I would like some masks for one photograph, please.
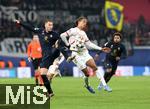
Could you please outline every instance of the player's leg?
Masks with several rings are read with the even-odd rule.
[[[38,63],[38,59],[33,59],[32,62],[32,64],[34,68],[34,71],[35,75],[34,73],[35,79],[36,86],[37,85],[39,85],[39,82],[40,72],[38,68],[39,64]]]
[[[40,71],[41,75],[44,85],[45,86],[47,90],[49,95],[48,96],[50,97],[54,95],[52,90],[51,85],[48,79],[47,74],[49,66],[52,65],[52,64],[54,60],[55,59],[51,56],[53,55],[49,55],[47,56],[46,54],[44,57],[43,55],[42,61],[40,65]]]
[[[88,78],[89,76],[88,70],[85,62],[84,61],[84,57],[82,56],[76,55],[75,59],[73,61],[77,66],[84,74],[84,80],[86,89],[87,88],[89,92],[94,93],[96,92],[91,88],[93,87],[90,87]]]
[[[109,82],[109,77],[111,74],[112,70],[112,66],[111,62],[105,60],[104,63],[103,68],[105,72],[104,74],[104,78],[107,84],[108,80]]]
[[[38,69],[34,70],[35,74],[34,73],[35,79],[36,86],[37,85],[39,85],[39,78],[38,80],[39,76]]]
[[[84,78],[85,86],[88,90],[89,92],[94,93],[95,93],[94,89],[89,85],[89,78],[88,80],[89,76],[89,75],[87,67],[81,70],[84,74]]]
[[[98,78],[98,80],[99,78],[105,90],[109,92],[112,91],[110,87],[106,84],[104,77],[101,72],[98,71],[97,67],[93,58],[92,58],[88,60],[86,64],[93,69],[94,73],[95,71]]]
[[[103,64],[105,64],[103,66],[104,72],[105,70],[104,77],[104,78],[107,84],[107,81],[109,77],[112,70],[112,67],[110,63],[105,61]],[[101,90],[103,88],[103,84],[101,82],[98,86],[98,90]]]
[[[103,84],[103,86],[106,86],[106,83],[103,76],[99,71],[98,73],[97,67],[95,63],[94,58],[93,60],[92,58],[88,60],[86,64],[93,69],[93,70],[96,74],[99,79],[100,79]]]
[[[107,83],[109,82],[112,77],[115,73],[117,68],[117,64],[112,65],[112,68],[109,69],[108,67],[107,70],[105,73],[104,77]]]
[[[52,79],[59,73],[58,70],[58,66],[56,65],[51,65],[49,68],[47,75],[50,82],[52,82]]]
[[[52,78],[53,79],[55,74],[53,72],[49,72],[49,70],[47,76],[49,81],[52,82]]]
[[[53,92],[49,81],[47,77],[47,73],[48,69],[46,68],[41,68],[40,70],[42,79],[43,79],[44,86],[45,86],[47,90],[49,95],[52,94],[53,94]]]

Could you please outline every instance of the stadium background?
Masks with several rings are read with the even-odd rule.
[[[104,44],[106,41],[111,39],[111,35],[117,30],[107,28],[105,21],[104,15],[105,15],[104,9],[105,5],[105,0],[75,0],[72,4],[72,0],[23,0],[25,1],[19,0],[0,0],[0,62],[5,61],[5,66],[1,66],[0,71],[0,77],[5,78],[3,77],[14,78],[18,78],[30,77],[34,75],[32,65],[27,61],[27,57],[26,52],[27,44],[31,41],[32,33],[22,28],[17,28],[13,22],[13,19],[19,19],[24,22],[32,25],[36,27],[41,27],[42,23],[45,18],[51,18],[54,22],[54,30],[61,33],[70,28],[74,26],[74,23],[77,17],[82,16],[86,16],[88,19],[90,24],[89,29],[87,33],[91,41],[100,46]],[[121,4],[125,7],[123,11],[124,17],[123,28],[121,32],[123,35],[123,42],[127,49],[128,53],[128,57],[126,60],[122,60],[119,65],[120,66],[117,71],[116,75],[119,76],[147,75],[150,75],[150,16],[149,12],[150,8],[150,0],[131,0],[133,1],[125,0],[111,0]],[[73,63],[69,64],[64,61],[60,66],[60,69],[63,76],[81,76],[78,69],[75,68]],[[25,59],[27,63],[27,67],[19,67],[19,63],[21,59]],[[104,53],[97,62],[97,65],[100,66],[102,65],[101,59],[102,61],[104,57]],[[13,64],[13,68],[8,68],[7,62],[11,60]],[[90,51],[93,57],[97,51]],[[98,68],[103,72],[101,67]]]

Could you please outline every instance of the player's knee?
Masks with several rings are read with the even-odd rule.
[[[86,68],[84,69],[82,69],[82,71],[86,77],[89,77],[88,69]]]
[[[92,67],[93,71],[97,71],[98,70],[97,66],[94,66]]]

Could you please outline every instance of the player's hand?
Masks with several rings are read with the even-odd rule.
[[[103,52],[108,53],[112,50],[111,49],[107,47],[103,47],[102,50]]]
[[[28,61],[31,62],[32,60],[32,58],[30,57],[28,57]]]
[[[100,56],[97,54],[94,56],[94,60],[97,61],[98,60]]]
[[[116,61],[119,61],[120,59],[120,57],[116,57]]]
[[[13,21],[18,24],[20,24],[20,21],[16,19]]]

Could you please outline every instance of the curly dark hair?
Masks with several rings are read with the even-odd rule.
[[[123,37],[121,33],[119,32],[115,32],[112,37],[113,40],[115,35],[116,37],[116,35],[120,37],[121,40]]]

